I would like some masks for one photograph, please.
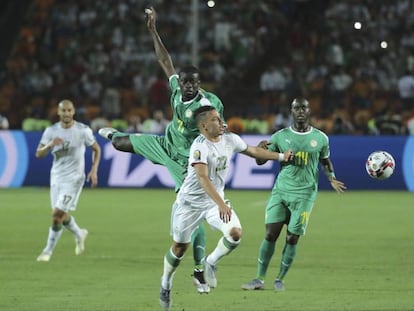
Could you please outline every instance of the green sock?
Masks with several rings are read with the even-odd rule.
[[[275,250],[275,242],[271,242],[264,239],[261,244],[259,251],[258,261],[257,274],[257,278],[263,281],[264,281],[268,267],[268,266],[273,255]]]
[[[297,249],[297,244],[294,245],[290,244],[285,244],[285,246],[283,250],[279,274],[278,273],[277,279],[283,280],[283,279],[287,273],[291,266],[293,262],[296,255]]]
[[[197,269],[201,269],[203,268],[202,264],[202,260],[205,256],[206,235],[204,225],[200,224],[198,228],[193,232],[192,237],[193,255],[195,267]]]

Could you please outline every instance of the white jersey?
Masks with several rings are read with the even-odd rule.
[[[246,150],[248,146],[239,136],[233,133],[224,133],[221,137],[219,142],[212,142],[208,140],[201,134],[193,141],[190,149],[188,169],[188,173],[177,196],[177,202],[180,204],[189,204],[195,208],[209,208],[216,204],[199,184],[193,165],[199,163],[205,163],[208,167],[208,174],[211,182],[219,194],[224,198],[224,192],[226,177],[229,169],[229,165],[233,155],[236,152],[241,152]]]
[[[54,146],[51,151],[54,158],[50,174],[50,184],[65,182],[66,183],[86,178],[85,177],[85,146],[92,146],[96,141],[92,131],[88,126],[82,123],[75,121],[72,127],[66,129],[62,127],[60,122],[54,124],[46,129],[41,137],[40,144],[46,145],[55,138],[60,138],[64,141],[63,145]]]

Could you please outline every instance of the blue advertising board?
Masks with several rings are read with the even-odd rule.
[[[331,159],[334,164],[337,178],[345,182],[349,190],[405,190],[414,191],[414,136],[330,136]],[[41,136],[41,132],[0,131],[0,187],[49,186],[49,175],[52,159],[51,155],[41,159],[35,158],[35,151]],[[111,143],[97,136],[98,142],[102,148],[102,158],[99,170],[99,187],[164,188],[174,188],[174,183],[165,167],[154,164],[140,156],[115,150]],[[233,157],[227,182],[227,189],[271,189],[279,168],[279,163],[270,161],[259,167],[253,159],[243,155],[238,154]],[[383,150],[392,154],[396,162],[396,170],[390,179],[381,181],[372,179],[365,171],[365,162],[368,155],[375,150]],[[261,140],[270,138],[269,136],[255,135],[243,135],[243,139],[250,145],[255,145]],[[321,173],[320,182],[320,189],[330,189],[330,185],[326,178]],[[86,161],[86,169],[90,169],[91,151],[87,148]]]

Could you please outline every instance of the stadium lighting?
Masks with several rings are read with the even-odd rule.
[[[361,22],[355,22],[354,25],[354,29],[359,30],[363,27],[362,26]]]
[[[380,42],[380,46],[382,49],[386,49],[388,47],[388,43],[386,41],[382,41]]]
[[[211,0],[207,1],[207,3],[208,7],[213,8],[215,5],[215,1]]]

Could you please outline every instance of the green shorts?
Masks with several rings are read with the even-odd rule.
[[[312,209],[315,201],[313,200],[305,199],[296,195],[283,193],[273,190],[270,198],[266,207],[265,224],[284,222],[287,224],[289,233],[290,232],[297,235],[304,235],[307,227]]]
[[[188,158],[176,152],[176,149],[167,142],[164,136],[145,134],[139,134],[135,135],[129,135],[130,141],[133,147],[135,153],[141,155],[155,164],[157,164],[165,166],[174,180],[176,185],[176,191],[180,188],[187,172]]]

